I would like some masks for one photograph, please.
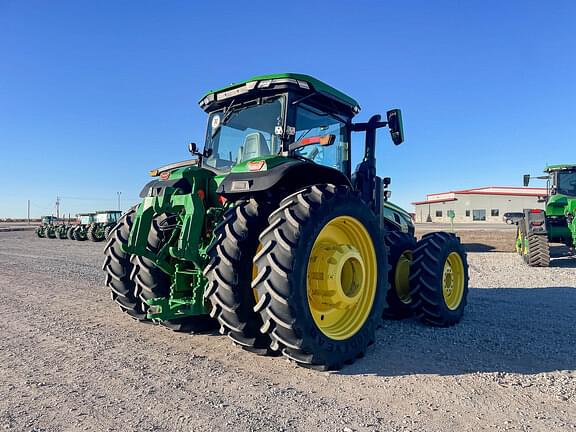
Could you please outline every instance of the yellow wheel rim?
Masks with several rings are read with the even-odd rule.
[[[258,274],[258,269],[255,263],[253,263],[252,268],[252,279],[250,280],[254,281],[256,278]],[[253,288],[252,287],[253,296],[256,304],[259,300],[259,297],[257,289]],[[258,243],[257,249],[255,255],[256,256],[260,252],[262,248],[262,244]]]
[[[447,307],[451,310],[455,310],[460,306],[464,292],[464,268],[462,260],[460,256],[457,252],[451,252],[448,256],[445,263],[443,273],[442,286],[443,296]]]
[[[517,232],[516,249],[517,253],[521,253],[522,251],[522,237],[520,228],[518,228]]]
[[[370,235],[362,223],[351,216],[341,216],[333,219],[324,226],[314,242],[307,266],[307,295],[309,307],[315,323],[322,333],[333,340],[347,340],[360,330],[368,318],[372,309],[376,292],[377,278],[377,261],[375,248]]]
[[[405,304],[410,304],[412,299],[411,300],[410,292],[409,288],[410,266],[412,259],[412,251],[406,250],[401,254],[397,263],[394,276],[395,288],[398,297],[401,302]]]

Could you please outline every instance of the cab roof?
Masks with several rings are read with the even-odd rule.
[[[355,112],[359,112],[360,108],[358,102],[354,99],[333,87],[309,75],[293,73],[280,73],[278,74],[274,74],[255,76],[245,81],[231,84],[228,86],[215,90],[208,91],[202,98],[201,102],[208,96],[226,92],[244,86],[249,83],[254,83],[256,84],[261,81],[284,80],[293,80],[295,84],[303,85],[299,83],[301,82],[308,84],[313,90],[319,93],[322,93],[341,102],[351,107]]]
[[[564,170],[576,169],[576,164],[559,164],[557,165],[550,165],[546,167],[544,171],[546,172],[550,172]]]

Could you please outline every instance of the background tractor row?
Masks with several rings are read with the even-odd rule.
[[[388,110],[386,122],[377,114],[365,122],[352,122],[360,109],[357,101],[313,77],[296,74],[259,76],[204,95],[199,105],[209,116],[203,152],[194,143],[188,147],[195,159],[173,164],[152,171],[153,180],[142,189],[142,202],[124,214],[112,231],[105,250],[106,285],[122,310],[139,321],[151,320],[176,330],[191,331],[204,329],[216,319],[221,331],[244,349],[260,354],[281,354],[301,365],[332,370],[363,356],[384,316],[401,317],[413,312],[430,325],[449,326],[461,320],[468,289],[468,265],[460,242],[452,233],[431,233],[417,243],[409,214],[387,201],[390,179],[377,177],[375,153],[377,129],[388,126],[395,145],[404,141],[400,110]],[[356,169],[352,170],[352,133],[365,134],[364,156]]]
[[[563,243],[574,251],[576,244],[576,164],[550,165],[543,171],[547,174],[536,178],[547,181],[547,193],[545,210],[537,209],[530,209],[524,210],[523,217],[518,220],[517,225],[516,250],[529,266],[544,267],[550,266],[550,251],[549,242]],[[524,175],[524,186],[528,186],[530,179],[530,175]]]
[[[100,211],[93,213],[84,213],[78,214],[76,221],[67,221],[59,220],[52,216],[46,216],[42,218],[41,224],[36,230],[37,237],[46,238],[54,238],[76,240],[80,241],[89,240],[96,242],[105,240],[108,236],[120,217],[121,211],[109,210],[107,211]]]

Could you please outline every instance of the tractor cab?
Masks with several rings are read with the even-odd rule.
[[[353,117],[360,112],[360,106],[355,100],[336,89],[310,76],[298,74],[279,74],[253,77],[249,80],[215,91],[208,92],[200,101],[200,105],[209,115],[206,137],[204,165],[219,171],[230,171],[232,167],[252,160],[283,156],[299,158],[336,169],[351,177],[350,158],[351,131],[367,130],[352,123]],[[396,145],[402,141],[401,121],[396,121],[395,140]],[[399,110],[394,110],[394,115],[400,116]],[[254,171],[258,165],[252,165]]]
[[[277,188],[285,188],[288,183],[293,191],[308,184],[323,182],[347,185],[359,190],[363,198],[377,212],[381,212],[382,203],[385,199],[383,189],[388,185],[376,176],[375,146],[376,142],[376,129],[387,126],[396,145],[404,141],[400,109],[387,112],[387,121],[380,121],[380,115],[375,115],[367,123],[352,123],[354,116],[360,112],[360,106],[355,100],[336,89],[310,76],[298,74],[278,74],[261,76],[208,93],[199,102],[201,108],[209,114],[205,144],[201,159],[202,166],[227,178],[219,185],[218,193],[229,199],[235,199],[242,195],[251,195]],[[353,132],[366,132],[365,154],[362,162],[353,174],[351,164],[351,134]]]
[[[42,216],[41,220],[41,224],[45,225],[49,225],[55,223],[57,220],[57,218],[53,216]]]
[[[115,223],[117,222],[120,217],[122,213],[121,211],[109,210],[107,211],[97,211],[95,215],[95,222],[104,224]]]
[[[200,102],[200,106],[209,114],[205,145],[205,166],[220,171],[228,171],[234,166],[256,159],[266,159],[276,156],[290,156],[304,159],[349,173],[349,151],[351,119],[361,110],[357,102],[334,88],[307,75],[293,74],[279,74],[254,77],[247,81],[207,93]]]
[[[556,165],[547,167],[545,171],[548,173],[550,180],[549,179],[550,185],[549,189],[550,191],[550,195],[561,195],[574,198],[576,195],[576,165]]]
[[[88,225],[96,221],[95,220],[96,213],[81,213],[77,215],[80,223],[82,225]]]

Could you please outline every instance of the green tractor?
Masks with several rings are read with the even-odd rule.
[[[107,239],[112,229],[116,224],[122,213],[121,211],[111,210],[105,211],[97,211],[95,214],[95,221],[87,228],[86,235],[87,239],[94,242],[98,242]]]
[[[549,165],[544,171],[546,175],[535,178],[547,181],[547,193],[545,210],[537,209],[524,209],[524,216],[517,224],[516,250],[528,265],[536,267],[548,267],[550,262],[550,253],[549,242],[562,243],[572,249],[576,248],[576,164]],[[528,186],[531,176],[527,174],[524,178],[524,186]]]
[[[388,110],[385,122],[377,114],[365,122],[352,122],[360,107],[355,100],[323,82],[306,75],[282,74],[256,77],[206,94],[198,104],[209,115],[204,150],[191,143],[189,150],[196,158],[150,171],[153,178],[141,192],[142,202],[125,213],[113,228],[105,248],[106,285],[122,310],[137,320],[151,320],[175,330],[194,331],[210,326],[216,318],[221,331],[244,349],[260,354],[280,353],[300,365],[323,369],[336,369],[364,355],[368,346],[373,343],[384,312],[396,318],[412,312],[431,325],[450,326],[461,320],[468,289],[468,268],[465,254],[458,238],[448,233],[431,233],[417,243],[409,213],[387,202],[390,179],[376,176],[376,130],[387,126],[396,145],[404,142],[400,110]],[[351,165],[352,132],[362,132],[365,136],[364,157],[354,172]]]
[[[81,213],[77,215],[79,223],[71,228],[71,234],[72,239],[79,241],[84,241],[88,239],[88,231],[91,225],[95,222],[96,218],[96,213]]]
[[[35,231],[36,235],[40,238],[56,238],[55,229],[55,223],[59,220],[53,216],[42,216],[40,224]]]

